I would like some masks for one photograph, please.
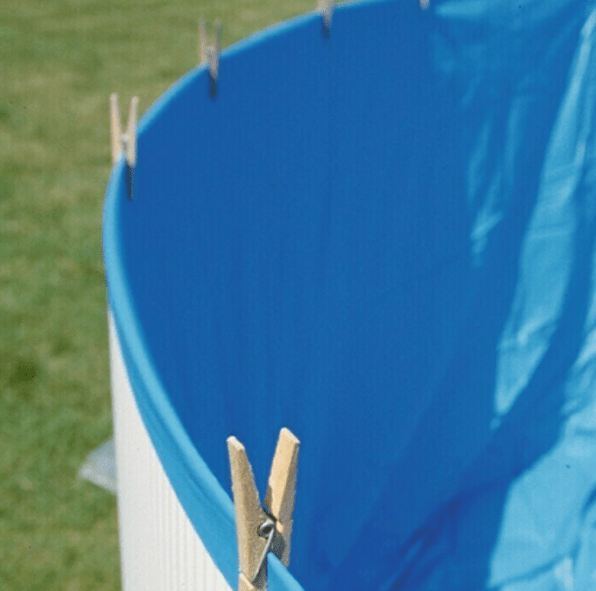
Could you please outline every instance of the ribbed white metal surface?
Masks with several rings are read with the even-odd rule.
[[[128,378],[113,320],[109,312],[110,356],[115,448],[116,452],[119,526],[123,591],[232,591],[213,562],[185,513],[172,488],[151,442],[138,410]]]

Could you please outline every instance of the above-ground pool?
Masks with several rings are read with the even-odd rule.
[[[424,11],[417,0],[382,0],[337,6],[327,35],[320,14],[308,14],[248,38],[222,52],[215,96],[207,67],[201,66],[176,83],[141,119],[132,196],[124,158],[114,166],[105,204],[103,238],[108,288],[123,579],[125,591],[237,588],[238,554],[226,439],[233,434],[246,446],[262,498],[279,429],[287,426],[301,441],[290,567],[269,554],[269,589],[280,591],[474,591],[484,589],[515,591],[587,590],[596,588],[596,302],[595,293],[596,155],[594,142],[596,97],[595,6],[592,0],[432,0]]]

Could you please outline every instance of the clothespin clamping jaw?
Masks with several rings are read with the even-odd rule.
[[[206,24],[204,20],[199,20],[199,55],[200,63],[208,63],[210,75],[210,94],[213,99],[217,93],[217,85],[219,74],[219,61],[221,50],[221,30],[222,26],[220,21],[216,21],[214,28],[212,43],[209,43]]]
[[[331,24],[333,11],[334,7],[334,0],[318,0],[318,10],[321,14],[323,18],[323,32],[326,38],[330,35]]]
[[[126,133],[122,132],[120,112],[117,93],[113,93],[110,98],[111,126],[112,160],[115,164],[119,159],[124,151],[126,159],[127,181],[127,197],[132,200],[133,196],[133,191],[134,169],[136,165],[137,149],[137,128],[138,106],[139,100],[136,96],[132,98],[130,107]]]
[[[267,555],[270,550],[288,567],[290,556],[290,541],[292,530],[292,516],[295,497],[299,441],[287,428],[283,428],[280,433],[272,464],[263,509],[261,505],[252,470],[244,447],[233,435],[227,439],[236,517],[240,572],[239,576],[238,591],[267,591]]]

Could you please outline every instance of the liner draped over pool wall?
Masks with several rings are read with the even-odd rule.
[[[593,589],[596,584],[596,303],[595,292],[596,156],[594,142],[596,97],[595,4],[589,0],[436,0],[423,12],[415,0],[359,2],[337,7],[328,38],[316,13],[297,18],[230,47],[221,56],[217,97],[209,96],[209,72],[202,66],[179,81],[147,112],[140,124],[133,200],[127,200],[124,161],[115,165],[104,206],[104,245],[109,303],[135,399],[159,459],[188,517],[229,585],[236,589],[238,564],[226,438],[234,433],[246,446],[262,499],[279,428],[287,425],[302,441],[289,572],[270,554],[270,589],[319,591]]]

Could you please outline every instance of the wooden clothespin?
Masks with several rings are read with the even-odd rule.
[[[114,93],[110,96],[111,128],[112,160],[115,164],[119,159],[124,151],[125,155],[127,168],[127,182],[128,198],[133,199],[133,187],[134,169],[136,165],[137,149],[137,128],[138,106],[139,100],[136,96],[132,98],[128,118],[126,133],[122,132],[118,95]]]
[[[252,470],[244,446],[232,435],[227,441],[230,463],[236,519],[240,569],[238,591],[267,591],[267,555],[270,550],[288,567],[290,556],[290,541],[292,530],[292,516],[295,497],[299,441],[287,428],[282,428],[280,434],[272,463],[263,509],[261,505]]]
[[[332,17],[334,6],[334,0],[318,0],[318,9],[321,14],[323,18],[323,29],[325,36],[329,36],[330,32]]]
[[[210,92],[213,98],[217,91],[217,84],[219,73],[219,61],[221,50],[221,30],[222,26],[220,21],[216,21],[214,28],[212,44],[209,43],[206,24],[204,20],[199,20],[199,55],[200,63],[208,63],[210,74]]]
[[[420,7],[422,10],[426,10],[429,8],[430,0],[420,0]]]

